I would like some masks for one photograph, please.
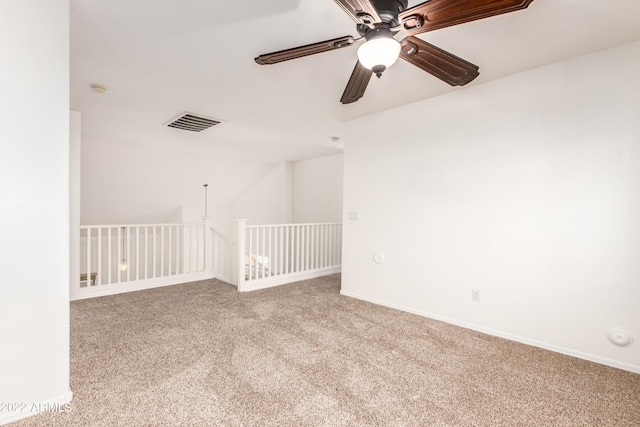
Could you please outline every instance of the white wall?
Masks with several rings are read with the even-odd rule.
[[[229,206],[212,206],[208,203],[207,215],[209,219],[211,227],[229,239],[235,231],[235,221],[230,216],[231,210]],[[202,222],[204,217],[204,189],[203,191],[203,198],[201,206],[183,206],[177,210],[176,214],[167,222],[171,223],[189,223]]]
[[[292,209],[293,179],[291,162],[281,162],[236,199],[231,205],[231,216],[233,220],[241,218],[247,219],[249,224],[267,224],[288,223],[292,222]]]
[[[263,177],[257,181],[231,204],[231,219],[243,218],[248,219],[248,224],[260,224],[320,222],[341,222],[342,212],[343,155],[335,155],[294,162],[284,162],[279,164]]]
[[[640,93],[640,42],[548,66],[350,122],[345,140],[345,163],[343,293],[596,361],[640,372]],[[635,343],[625,348],[608,343],[605,332],[613,327],[622,327],[635,337]],[[373,254],[379,250],[386,258],[382,264],[373,263]],[[482,302],[472,302],[472,288],[481,291]],[[360,222],[348,221],[348,212],[360,212]],[[394,127],[378,126],[382,123],[397,123]]]
[[[22,0],[0,2],[0,52],[2,63],[0,70],[0,114],[2,121],[0,128],[1,153],[0,160],[0,255],[3,276],[0,293],[0,402],[24,403],[26,412],[0,412],[0,424],[28,414],[32,404],[50,401],[62,402],[70,398],[69,383],[69,168],[69,0]]]
[[[164,223],[173,219],[184,205],[204,208],[204,197],[203,184],[209,184],[208,191],[209,207],[230,205],[233,201],[273,168],[274,163],[245,161],[159,147],[153,148],[131,141],[124,143],[111,142],[83,134],[82,147],[82,224],[89,225],[135,223]]]
[[[70,234],[70,294],[72,294],[74,289],[78,289],[80,285],[80,260],[81,256],[80,245],[81,188],[81,113],[71,110],[70,115],[69,179],[70,183],[69,187],[70,195]]]
[[[321,222],[342,222],[343,154],[335,155],[300,161],[293,163],[293,221],[298,223]]]

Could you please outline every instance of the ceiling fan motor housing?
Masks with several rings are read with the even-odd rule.
[[[368,41],[373,40],[379,38],[392,38],[394,34],[389,28],[385,28],[381,27],[382,28],[377,28],[371,29],[367,32],[366,36],[366,40]]]
[[[399,25],[398,14],[406,10],[408,4],[408,0],[371,0],[371,2],[375,7],[382,21],[388,24],[393,27]]]
[[[373,29],[386,28],[393,28],[399,26],[399,21],[398,14],[406,10],[408,1],[406,0],[370,0],[373,5],[376,9],[381,21],[382,22],[369,22],[371,17],[365,14],[359,17],[362,23],[357,24],[357,31],[362,36],[366,36],[369,40],[369,34]]]

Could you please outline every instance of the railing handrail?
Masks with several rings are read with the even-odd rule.
[[[98,228],[109,228],[128,227],[132,228],[133,227],[150,227],[173,226],[191,226],[204,225],[204,222],[189,222],[187,223],[168,223],[146,224],[121,224],[99,225],[81,225],[79,229]]]
[[[247,224],[245,228],[252,228],[271,227],[275,227],[279,226],[279,227],[302,226],[306,226],[329,225],[342,225],[342,222],[324,222],[322,223],[293,223],[271,224],[257,224],[251,225]]]

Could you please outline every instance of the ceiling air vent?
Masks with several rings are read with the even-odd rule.
[[[222,123],[221,121],[206,117],[188,113],[183,113],[182,115],[170,122],[166,124],[166,126],[183,130],[195,132],[200,132],[214,126],[218,125]]]

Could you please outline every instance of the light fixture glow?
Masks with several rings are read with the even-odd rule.
[[[372,70],[380,77],[381,73],[395,63],[399,56],[401,48],[400,43],[391,37],[378,37],[368,40],[359,47],[357,54],[360,62],[365,68]]]

